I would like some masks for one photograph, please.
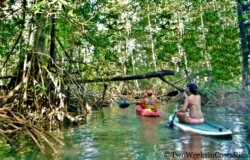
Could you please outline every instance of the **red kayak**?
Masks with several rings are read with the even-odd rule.
[[[136,113],[139,115],[149,117],[158,117],[162,115],[162,112],[158,109],[157,109],[154,111],[153,111],[150,109],[143,109],[140,105],[136,105]]]

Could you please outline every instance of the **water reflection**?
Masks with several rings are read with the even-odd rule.
[[[182,146],[182,152],[186,154],[185,157],[186,160],[201,160],[201,157],[197,155],[200,155],[202,151],[202,139],[201,135],[194,134],[190,134],[186,136],[180,138],[180,142]],[[193,156],[196,155],[198,156]]]
[[[138,116],[140,129],[141,131],[141,136],[143,136],[146,142],[150,144],[154,144],[159,141],[159,137],[160,135],[158,133],[157,126],[161,124],[162,120],[162,118],[160,117],[146,117]]]
[[[250,147],[249,143],[250,139],[250,128],[249,124],[250,118],[247,114],[241,115],[233,113],[229,113],[223,109],[209,108],[206,109],[206,119],[210,121],[232,129],[233,133],[232,139],[221,139],[193,134],[182,131],[176,128],[172,129],[164,128],[168,121],[168,116],[172,113],[174,106],[170,106],[167,104],[162,104],[161,108],[163,112],[163,117],[151,118],[143,117],[136,115],[134,106],[131,106],[125,109],[121,109],[118,107],[106,108],[102,111],[92,112],[91,117],[87,123],[81,126],[68,128],[63,131],[63,133],[57,136],[64,140],[66,145],[61,148],[58,148],[61,154],[61,159],[66,160],[79,160],[86,159],[97,160],[101,159],[136,160],[156,160],[161,159],[165,160],[172,159],[193,159],[197,160],[202,159],[210,159],[212,158],[192,157],[188,157],[180,158],[167,155],[169,153],[178,153],[182,154],[189,153],[196,154],[233,153],[235,152],[249,155],[250,151]],[[37,150],[27,149],[23,151],[11,151],[11,148],[0,146],[0,155],[7,156],[13,159],[27,159],[27,157],[33,157],[29,159],[44,159],[45,155],[41,155]],[[225,157],[223,158],[214,158],[217,159],[238,159]],[[250,159],[246,157],[239,159]],[[24,146],[23,148],[28,148]]]
[[[249,128],[246,127],[246,119],[239,118],[237,115],[227,114],[221,110],[213,109],[207,110],[206,118],[211,121],[227,127],[232,127],[233,135],[233,139],[219,139],[212,137],[208,137],[190,133],[184,132],[178,129],[168,129],[164,127],[167,122],[167,117],[172,113],[164,112],[163,117],[153,118],[143,117],[136,115],[133,106],[124,110],[117,108],[107,109],[100,113],[99,112],[93,113],[92,117],[88,123],[82,126],[80,130],[75,130],[71,138],[75,148],[74,152],[78,154],[78,159],[133,159],[137,160],[144,159],[180,159],[177,155],[170,157],[166,157],[166,153],[174,153],[184,155],[181,159],[194,160],[199,160],[204,159],[204,156],[211,157],[216,153],[224,154],[237,152],[247,154],[249,153],[249,142],[246,142],[247,136],[249,136]],[[226,158],[216,158],[219,159],[228,159]],[[168,111],[172,109],[167,108]]]

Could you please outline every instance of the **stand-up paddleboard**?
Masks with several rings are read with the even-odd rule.
[[[218,125],[207,122],[206,122],[199,124],[192,124],[179,122],[178,118],[179,117],[175,116],[174,121],[173,118],[174,114],[170,115],[169,120],[173,120],[173,125],[185,131],[190,132],[197,133],[202,135],[215,136],[231,136],[232,134],[232,132],[230,130]]]

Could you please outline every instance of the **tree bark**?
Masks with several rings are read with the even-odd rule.
[[[16,49],[19,44],[19,42],[21,47],[23,44],[22,39],[26,28],[25,24],[27,21],[26,14],[27,2],[28,1],[24,0],[22,2],[22,23],[20,32],[17,38],[13,47],[7,57],[2,67],[3,68],[8,61],[11,55],[14,54],[15,49]],[[19,60],[18,65],[16,66],[18,66],[16,70],[17,70],[15,74],[17,74],[17,76],[11,78],[7,86],[9,87],[7,88],[14,88],[21,80],[22,71],[23,65],[23,59],[22,56]]]
[[[149,0],[146,2],[148,3],[147,7],[148,13],[147,15],[148,19],[149,33],[149,35],[151,43],[152,58],[153,68],[154,72],[155,71],[157,67],[156,63],[155,48],[153,33],[152,28],[150,16],[150,11],[149,4],[150,6],[149,2],[150,4]]]
[[[238,17],[239,31],[239,35],[241,40],[241,44],[242,60],[242,86],[245,87],[249,85],[249,62],[248,60],[250,48],[250,44],[248,45],[247,46],[246,33],[244,26],[243,11],[242,6],[243,8],[243,5],[240,0],[237,0],[237,9]]]
[[[56,28],[55,15],[53,14],[51,18],[51,30],[50,34],[51,38],[50,47],[50,58],[51,56],[52,60],[50,60],[50,66],[49,68],[53,66],[53,62],[55,62],[56,55],[55,52],[55,36]]]
[[[163,70],[159,71],[151,72],[148,73],[132,75],[117,76],[109,77],[102,77],[94,79],[90,79],[82,80],[80,81],[84,83],[101,82],[116,81],[121,81],[134,80],[138,79],[153,78],[161,78],[166,75],[174,75],[175,73],[175,71],[171,70]]]

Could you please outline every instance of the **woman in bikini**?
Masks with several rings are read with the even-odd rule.
[[[204,121],[203,112],[202,114],[201,107],[201,98],[199,94],[198,96],[198,88],[195,84],[192,84],[188,85],[189,90],[191,94],[188,96],[184,93],[186,97],[183,107],[177,111],[177,116],[181,122],[196,124],[203,123]],[[189,115],[186,115],[185,112],[189,107]]]

